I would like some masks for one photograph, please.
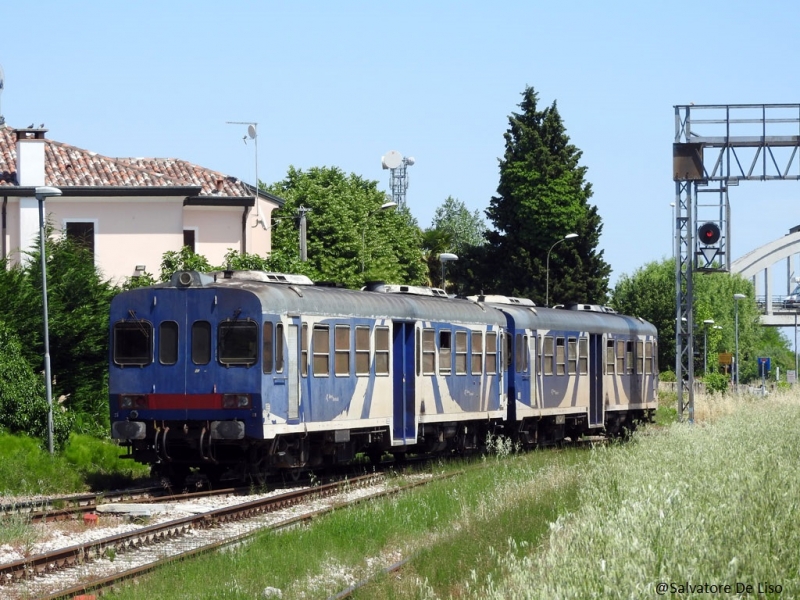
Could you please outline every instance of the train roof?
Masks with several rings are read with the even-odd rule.
[[[505,316],[495,308],[471,300],[443,297],[435,292],[430,295],[423,294],[420,288],[412,286],[391,286],[375,291],[362,291],[327,285],[314,285],[308,278],[298,279],[294,276],[283,278],[242,274],[226,276],[221,273],[207,274],[189,271],[183,271],[174,274],[170,281],[145,288],[139,288],[133,292],[144,289],[182,288],[187,289],[194,288],[248,291],[260,299],[264,311],[285,314],[299,313],[333,317],[349,317],[386,318],[504,326],[506,322]]]
[[[504,304],[492,304],[497,308],[511,317],[518,328],[574,331],[586,331],[596,333],[617,333],[621,330],[633,335],[657,335],[655,326],[641,318],[607,312],[569,309],[523,306]]]

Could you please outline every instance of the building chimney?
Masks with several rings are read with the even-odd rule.
[[[45,186],[45,137],[46,129],[31,128],[15,129],[16,139],[16,160],[17,182],[18,186]]]

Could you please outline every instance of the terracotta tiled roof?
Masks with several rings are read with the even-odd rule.
[[[201,186],[201,195],[217,195],[229,197],[253,196],[250,188],[236,178],[177,159],[143,158],[112,158],[46,138],[45,159],[45,184],[55,186],[141,187],[166,186]],[[18,186],[16,170],[16,137],[13,128],[0,126],[0,186]]]

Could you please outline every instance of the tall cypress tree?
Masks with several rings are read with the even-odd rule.
[[[603,250],[597,250],[602,224],[596,208],[588,202],[592,195],[591,184],[585,181],[587,168],[578,164],[583,153],[570,142],[555,103],[542,110],[537,109],[538,94],[529,85],[522,94],[521,113],[511,113],[508,129],[504,135],[506,146],[504,157],[500,161],[500,180],[496,195],[485,213],[495,228],[486,234],[488,242],[483,286],[489,291],[532,298],[539,305],[545,304],[548,250],[570,232],[580,237],[560,242],[550,254],[549,275],[549,304],[571,302],[606,303],[610,267],[603,258]]]

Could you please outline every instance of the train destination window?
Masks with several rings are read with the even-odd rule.
[[[228,365],[254,365],[257,361],[258,326],[255,321],[249,320],[239,321],[224,321],[219,324],[218,331],[218,359],[221,364]]]
[[[449,375],[452,371],[452,332],[448,330],[443,330],[439,332],[439,374],[444,375]]]
[[[614,340],[610,339],[606,341],[606,374],[615,374],[615,351]]]
[[[368,326],[356,326],[355,331],[355,365],[356,375],[369,375],[370,367],[370,331]]]
[[[543,371],[544,375],[553,375],[554,351],[554,338],[551,336],[544,336],[543,360],[544,364]]]
[[[483,356],[483,336],[482,332],[472,331],[471,350],[471,355],[472,359],[471,364],[471,374],[476,375],[480,375],[482,372]]]
[[[579,373],[582,375],[588,374],[588,339],[584,337],[578,339]]]
[[[114,362],[119,365],[132,365],[143,366],[152,363],[153,327],[150,322],[142,320],[117,322],[114,326],[114,338],[113,342],[114,354]]]
[[[283,329],[284,327],[282,323],[277,323],[275,330],[275,373],[284,373],[284,342]]]
[[[616,345],[616,374],[621,375],[625,373],[625,340],[617,340]]]
[[[422,371],[424,375],[431,375],[435,373],[435,333],[433,329],[424,329],[422,333]]]
[[[573,375],[577,374],[577,364],[578,360],[577,347],[577,339],[573,337],[569,337],[567,341],[567,360],[568,374]]]
[[[273,360],[273,323],[267,320],[263,325],[262,361],[263,373],[267,374],[272,372]]]
[[[209,363],[211,359],[211,324],[206,321],[197,321],[192,324],[191,343],[192,360],[194,364],[204,365]]]
[[[308,377],[308,372],[309,357],[308,352],[308,323],[303,322],[301,330],[301,373],[302,377]]]
[[[163,321],[159,327],[159,361],[165,365],[173,365],[177,363],[178,357],[178,323],[174,321]]]
[[[556,375],[564,375],[566,371],[565,370],[565,339],[562,337],[556,337]]]
[[[376,375],[389,375],[389,328],[384,326],[375,327],[375,371]]]
[[[467,373],[467,331],[457,331],[455,335],[456,339],[456,351],[455,360],[456,374],[463,375]]]
[[[350,376],[350,325],[336,325],[334,335],[335,352],[334,359],[335,375],[340,376]]]
[[[636,345],[636,374],[642,374],[645,372],[644,367],[644,342],[640,340],[637,340]]]
[[[485,371],[488,374],[496,374],[498,362],[497,359],[497,332],[487,332],[486,337]]]
[[[314,376],[329,376],[330,372],[330,342],[329,327],[326,325],[314,325],[312,346],[313,354],[313,372]]]

